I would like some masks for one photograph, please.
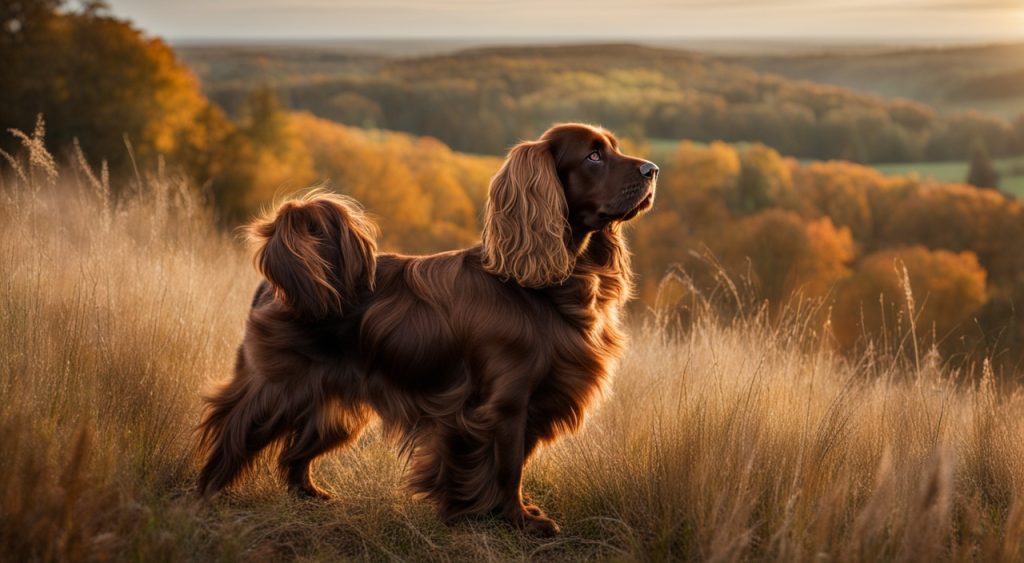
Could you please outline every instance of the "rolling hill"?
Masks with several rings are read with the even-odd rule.
[[[756,70],[781,75],[791,79],[806,80],[834,85],[888,97],[904,97],[928,104],[943,111],[982,110],[1012,119],[1024,115],[1024,43],[936,48],[912,48],[869,53],[841,52],[734,56],[722,60],[748,66]]]
[[[182,58],[198,72],[208,95],[231,113],[236,113],[255,86],[270,85],[292,107],[346,124],[435,136],[461,152],[499,154],[519,139],[533,137],[554,121],[579,120],[600,123],[636,141],[651,138],[763,142],[790,156],[817,159],[844,159],[862,162],[902,162],[964,159],[975,139],[981,138],[995,156],[1010,156],[1024,151],[1024,124],[1016,128],[998,116],[973,112],[944,116],[921,102],[888,98],[761,72],[734,61],[687,51],[622,44],[482,48],[422,57],[395,57],[310,46],[179,47]]]

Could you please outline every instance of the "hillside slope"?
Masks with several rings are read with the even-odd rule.
[[[856,93],[850,90],[761,73],[740,64],[689,52],[624,44],[485,48],[445,55],[409,58],[364,57],[325,67],[318,62],[327,52],[292,48],[284,52],[263,48],[239,49],[181,48],[182,57],[201,73],[207,93],[230,112],[236,112],[255,83],[265,82],[274,86],[289,105],[345,124],[398,130],[437,137],[461,152],[499,154],[518,139],[534,137],[555,121],[579,120],[600,123],[628,137],[765,142],[787,155],[820,159],[840,158],[864,162],[899,162],[966,157],[973,139],[980,137],[996,156],[1024,151],[1024,142],[1010,124],[993,116],[974,114],[946,117],[919,103]]]
[[[544,448],[527,469],[525,490],[563,524],[564,535],[547,541],[528,537],[488,519],[444,527],[426,502],[415,500],[402,488],[402,459],[375,430],[347,450],[326,456],[317,470],[320,481],[336,498],[325,503],[291,498],[273,475],[272,460],[265,457],[238,488],[206,505],[195,502],[196,451],[194,429],[200,415],[200,392],[229,374],[256,276],[236,242],[219,230],[188,188],[156,176],[112,204],[104,182],[84,174],[57,176],[43,166],[0,186],[0,433],[0,560],[406,560],[785,560],[1019,560],[1024,538],[1024,395],[1000,392],[990,373],[954,373],[926,350],[909,362],[866,358],[851,363],[832,353],[811,319],[793,315],[772,321],[753,310],[728,323],[705,314],[686,328],[657,317],[633,317],[633,343],[609,391],[580,434]],[[983,375],[978,384],[956,382],[970,375]]]
[[[830,84],[883,96],[908,98],[945,110],[979,109],[1013,119],[1024,114],[1024,43],[965,47],[903,49],[870,54],[848,52],[786,55],[729,57],[723,60],[749,66],[754,69],[784,76],[788,78]]]

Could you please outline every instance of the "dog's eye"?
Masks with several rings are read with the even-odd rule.
[[[601,161],[601,156],[599,151],[593,151],[587,156],[587,160],[594,162],[598,162]]]

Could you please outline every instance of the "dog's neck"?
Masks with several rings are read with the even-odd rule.
[[[577,268],[581,266],[598,267],[604,268],[618,272],[630,270],[630,255],[624,237],[621,232],[621,224],[613,223],[600,230],[588,232],[578,237],[574,236],[574,253],[576,257]]]
[[[633,276],[629,251],[619,223],[613,223],[600,230],[587,233],[574,242],[576,260],[570,280],[574,278],[589,287],[595,279],[598,283],[590,290],[596,293],[593,297],[600,306],[621,306],[633,295]]]

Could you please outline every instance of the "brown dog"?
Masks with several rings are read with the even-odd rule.
[[[631,294],[630,258],[619,227],[652,205],[658,168],[652,163],[620,153],[616,139],[607,131],[576,123],[553,127],[537,141],[516,145],[491,183],[481,244],[467,249],[420,257],[376,253],[375,228],[351,200],[318,192],[283,204],[276,212],[249,226],[258,268],[267,280],[256,291],[233,379],[210,396],[201,429],[208,457],[199,479],[200,494],[208,496],[231,484],[269,443],[284,439],[278,467],[292,490],[303,495],[326,496],[310,479],[311,461],[353,440],[375,412],[388,433],[399,437],[411,461],[410,487],[434,500],[445,521],[466,515],[495,514],[535,534],[556,534],[559,527],[536,506],[524,504],[520,485],[524,466],[538,444],[581,426],[585,409],[623,349],[618,310]]]

